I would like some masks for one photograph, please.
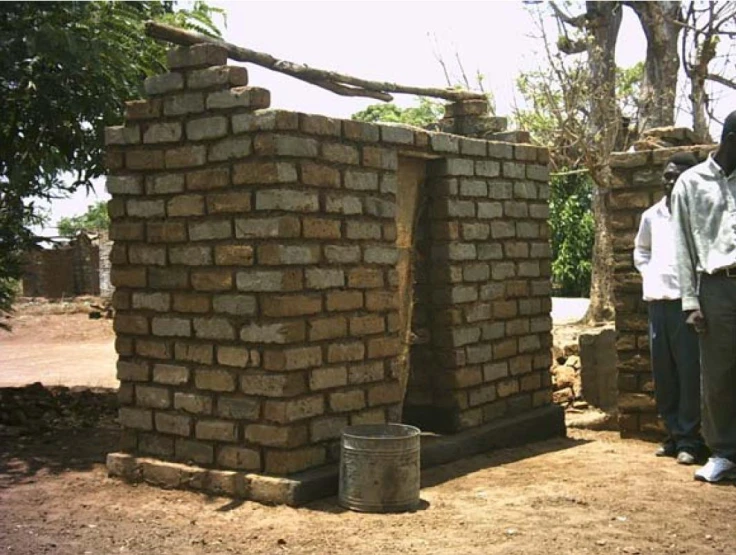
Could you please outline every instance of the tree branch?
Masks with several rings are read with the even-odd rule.
[[[329,90],[337,94],[348,96],[366,96],[386,101],[392,100],[391,92],[396,93],[435,97],[453,101],[485,99],[485,95],[468,91],[450,89],[417,87],[400,85],[395,83],[371,81],[340,73],[322,70],[276,58],[268,54],[248,49],[198,33],[149,20],[145,26],[147,36],[185,46],[203,43],[213,44],[226,49],[229,57],[237,61],[253,63],[272,70],[283,73]]]
[[[719,75],[711,74],[706,74],[705,79],[715,82],[732,89],[736,89],[736,81],[731,80],[723,77]]]
[[[564,23],[581,30],[585,30],[587,21],[585,13],[575,16],[571,16],[562,11],[554,1],[550,1],[549,3],[554,13],[555,17]]]

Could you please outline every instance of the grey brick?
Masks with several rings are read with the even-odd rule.
[[[154,317],[152,320],[152,334],[156,336],[169,337],[173,336],[184,337],[189,337],[191,334],[191,324],[189,320],[185,318],[169,317]]]
[[[501,167],[499,162],[486,160],[479,160],[475,162],[475,171],[476,175],[487,177],[496,177],[500,175],[501,171]]]
[[[482,180],[461,179],[460,182],[460,193],[462,196],[483,197],[487,197],[488,190],[486,182]]]
[[[185,366],[161,363],[159,364],[155,364],[153,370],[153,382],[171,385],[182,385],[187,383],[189,379],[189,369]]]
[[[395,218],[397,208],[395,203],[372,197],[364,198],[364,210],[366,214],[380,218]]]
[[[209,147],[209,161],[221,161],[247,157],[251,155],[252,151],[252,142],[250,137],[228,137],[214,144]]]
[[[374,172],[370,172],[353,170],[347,170],[345,173],[344,180],[345,188],[353,190],[378,190],[378,174]]]
[[[522,202],[518,202],[506,201],[504,204],[504,212],[505,216],[513,218],[528,218],[528,207],[526,203]]]
[[[235,333],[233,327],[228,320],[223,318],[214,317],[212,318],[195,318],[193,321],[195,336],[199,338],[222,339],[235,339]]]
[[[326,245],[324,248],[325,259],[330,263],[337,264],[343,264],[356,263],[360,261],[361,255],[360,247],[356,245],[345,246],[341,245]]]
[[[213,309],[215,313],[222,313],[243,316],[249,316],[255,314],[257,306],[255,297],[248,295],[217,295],[213,297]]]
[[[383,124],[380,127],[382,141],[389,143],[409,144],[413,144],[414,140],[414,132],[410,129]]]
[[[143,191],[143,186],[141,178],[138,176],[125,175],[113,176],[111,175],[106,177],[106,191],[112,195],[124,194],[122,195],[140,195]]]
[[[501,244],[492,243],[494,244],[481,244],[477,246],[478,252],[478,260],[499,260],[503,258],[503,253]]]
[[[278,210],[298,212],[315,212],[319,210],[319,198],[316,193],[312,193],[299,191],[279,190],[265,190],[256,192],[256,210]]]
[[[212,250],[210,246],[178,246],[169,248],[169,259],[171,264],[178,264],[194,266],[199,265],[212,265]]]
[[[232,237],[232,224],[230,220],[221,220],[217,221],[211,221],[193,222],[189,223],[189,239],[192,241],[199,241],[219,239],[224,239]]]
[[[456,136],[445,134],[438,134],[432,133],[430,136],[430,143],[433,150],[437,152],[442,152],[459,153],[460,149],[460,138]]]
[[[187,437],[191,434],[191,417],[185,415],[164,413],[157,413],[155,417],[156,430],[160,432],[170,434]]]
[[[179,141],[182,137],[182,127],[180,122],[167,122],[165,123],[154,123],[150,124],[144,133],[143,138],[143,142],[147,144],[174,142]]]
[[[345,286],[345,274],[343,270],[339,269],[307,268],[306,273],[306,287],[310,289],[323,289],[343,287]]]
[[[185,115],[191,113],[199,113],[204,111],[204,95],[200,93],[186,93],[170,97],[164,98],[164,114],[167,116],[176,116]]]
[[[478,202],[478,218],[485,219],[492,219],[501,217],[503,214],[503,205],[499,202]]]
[[[223,137],[227,134],[228,126],[228,119],[223,116],[215,116],[211,117],[207,117],[190,120],[186,125],[186,132],[188,140],[203,140]]]
[[[170,308],[170,294],[166,293],[153,293],[135,292],[132,296],[132,305],[134,309],[152,310],[159,312],[167,312]]]
[[[512,198],[513,194],[513,187],[511,182],[503,181],[492,181],[489,185],[489,198],[499,200],[504,199],[508,199]]]
[[[364,261],[369,264],[395,265],[398,260],[398,250],[394,247],[383,247],[374,246],[370,247],[366,247],[364,251]]]
[[[151,96],[164,94],[184,89],[184,80],[182,74],[178,73],[164,73],[166,74],[156,75],[146,78],[144,82],[144,88],[147,95]]]

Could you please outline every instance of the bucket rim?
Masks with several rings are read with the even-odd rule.
[[[400,441],[419,436],[421,435],[421,431],[418,427],[406,424],[396,423],[389,423],[385,424],[362,424],[349,426],[343,429],[342,433],[342,437],[371,440],[380,439],[366,432],[369,430],[374,430],[396,428],[402,429],[409,433],[399,436],[379,437],[383,441]]]

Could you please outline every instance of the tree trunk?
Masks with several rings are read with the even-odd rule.
[[[595,185],[593,196],[593,210],[595,221],[595,237],[589,309],[584,320],[590,323],[609,321],[614,317],[613,286],[613,255],[611,229],[607,206],[611,180],[610,158],[621,121],[616,102],[616,76],[615,49],[622,16],[622,5],[617,2],[597,2],[587,1],[586,6],[586,26],[589,37],[588,44],[588,58],[591,74],[591,146],[588,163]]]
[[[696,59],[694,65],[688,68],[686,63],[686,71],[691,80],[690,95],[691,106],[693,117],[693,131],[700,141],[704,143],[708,143],[712,141],[709,129],[708,120],[706,112],[706,104],[708,100],[708,96],[705,90],[705,84],[708,73],[708,66],[716,54],[717,39],[712,35],[706,37],[703,42],[697,50]]]
[[[639,126],[640,131],[653,128],[674,125],[674,116],[678,73],[680,62],[678,50],[678,38],[681,30],[682,14],[680,1],[626,2],[637,14],[647,39],[647,44]]]

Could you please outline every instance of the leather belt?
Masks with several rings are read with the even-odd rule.
[[[732,278],[736,278],[736,265],[731,267],[725,268],[714,271],[711,275],[716,276]]]

